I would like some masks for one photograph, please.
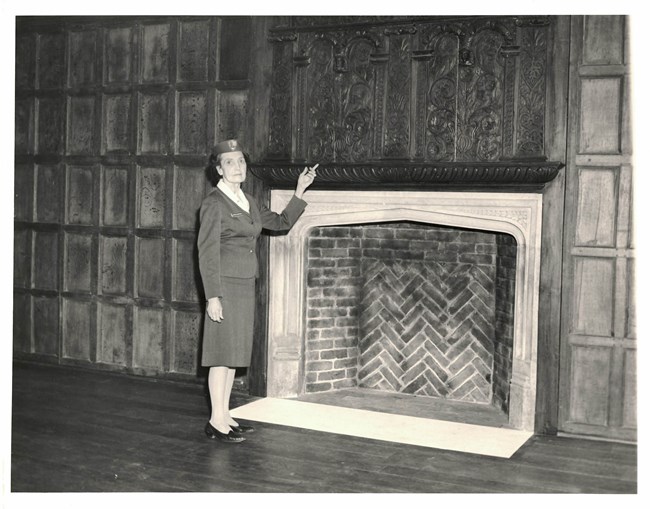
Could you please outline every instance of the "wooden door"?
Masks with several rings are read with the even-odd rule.
[[[634,284],[634,248],[631,223],[632,159],[629,88],[628,31],[627,19],[623,16],[575,16],[572,21],[567,178],[564,254],[559,425],[559,431],[627,440],[636,439],[636,346]]]

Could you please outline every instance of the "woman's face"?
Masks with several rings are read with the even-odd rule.
[[[229,152],[221,154],[219,162],[217,166],[217,170],[225,182],[232,184],[239,184],[245,181],[247,168],[246,162],[243,154],[240,150],[236,152]]]

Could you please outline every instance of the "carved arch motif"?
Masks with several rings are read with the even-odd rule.
[[[439,162],[493,162],[515,158],[544,159],[544,117],[549,23],[546,18],[531,24],[523,17],[488,17],[439,18],[433,17],[368,19],[359,17],[342,24],[320,22],[316,19],[272,30],[276,39],[293,40],[292,44],[282,43],[285,50],[274,65],[270,154],[285,154],[287,161],[318,160],[325,164],[365,164],[385,160],[427,164]],[[287,48],[292,68],[287,71]],[[291,145],[287,150],[288,131]],[[298,95],[287,98],[286,93]]]

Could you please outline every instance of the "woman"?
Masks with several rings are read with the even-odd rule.
[[[249,426],[240,425],[230,416],[229,403],[236,367],[249,367],[252,350],[255,298],[255,279],[257,275],[256,240],[263,228],[271,230],[289,230],[308,205],[301,197],[316,176],[315,167],[307,168],[299,175],[295,194],[280,215],[263,206],[258,206],[250,195],[244,194],[240,187],[246,178],[247,165],[242,146],[236,139],[217,143],[212,152],[208,169],[218,184],[201,203],[198,241],[199,263],[207,305],[203,337],[202,366],[209,366],[208,383],[211,405],[211,416],[205,427],[207,437],[237,444],[245,439],[240,434],[254,430]]]

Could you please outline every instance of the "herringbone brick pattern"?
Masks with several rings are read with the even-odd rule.
[[[403,260],[364,260],[362,266],[363,285],[360,312],[360,367],[358,373],[358,386],[418,395],[425,395],[472,402],[490,403],[492,395],[491,381],[494,351],[494,276],[488,268],[466,263],[449,264]]]

